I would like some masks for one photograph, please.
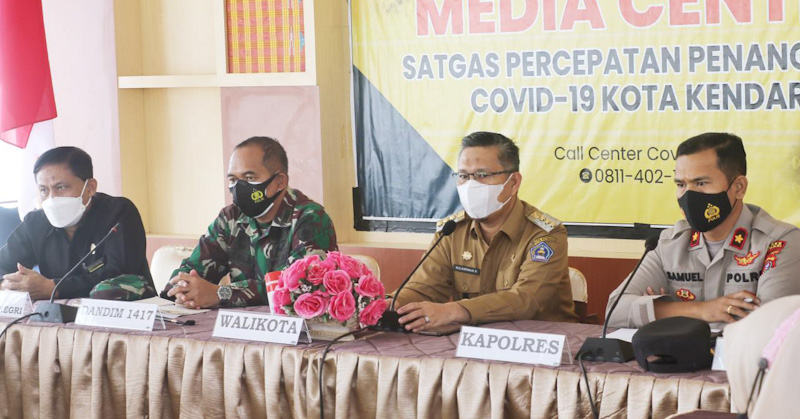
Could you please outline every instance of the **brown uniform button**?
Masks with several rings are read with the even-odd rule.
[[[469,290],[468,289],[468,286],[466,285],[465,285],[461,288],[465,291]]]
[[[505,285],[503,286],[508,286],[508,282],[506,279],[503,284]]]

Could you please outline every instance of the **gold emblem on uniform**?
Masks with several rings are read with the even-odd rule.
[[[256,203],[263,201],[264,197],[264,193],[262,191],[254,189],[252,193],[251,194],[251,200]]]
[[[470,261],[473,257],[472,253],[469,251],[464,251],[462,254],[462,259],[466,261]]]
[[[719,218],[720,218],[720,211],[719,207],[709,203],[704,213],[705,218],[709,222],[711,222]]]

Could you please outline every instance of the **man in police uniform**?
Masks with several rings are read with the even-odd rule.
[[[648,254],[609,321],[613,327],[639,327],[657,319],[675,316],[685,316],[701,319],[720,327],[744,317],[763,303],[782,296],[800,293],[800,230],[796,227],[774,219],[762,208],[742,202],[748,187],[746,175],[746,155],[741,139],[735,135],[720,133],[706,133],[686,140],[678,147],[675,174],[678,202],[686,218],[661,234],[656,250]],[[621,290],[621,285],[609,297],[609,308]]]
[[[406,329],[417,332],[450,324],[469,323],[473,324],[524,319],[559,321],[576,321],[568,271],[566,230],[558,221],[518,198],[522,177],[519,171],[519,151],[513,141],[498,133],[474,132],[463,139],[459,157],[458,172],[454,173],[461,202],[465,210],[439,222],[439,227],[451,218],[457,222],[455,232],[444,238],[397,297],[398,312]]]

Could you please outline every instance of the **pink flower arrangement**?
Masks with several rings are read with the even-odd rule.
[[[309,319],[318,318],[324,321],[333,320],[343,324],[355,319],[363,325],[375,325],[387,308],[384,286],[363,263],[339,252],[329,252],[324,259],[317,255],[312,255],[293,263],[281,273],[277,288],[273,293],[274,312],[280,314],[294,315]]]

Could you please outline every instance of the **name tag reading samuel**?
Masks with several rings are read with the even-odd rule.
[[[83,298],[81,302],[75,322],[79,325],[103,327],[143,331],[152,331],[158,309],[156,304],[149,304],[129,302],[105,300],[98,300]]]
[[[456,356],[460,357],[554,366],[560,366],[565,339],[564,335],[545,334],[462,326]]]
[[[219,310],[212,335],[217,337],[237,339],[294,345],[298,343],[299,337],[304,328],[304,318],[244,311]]]

